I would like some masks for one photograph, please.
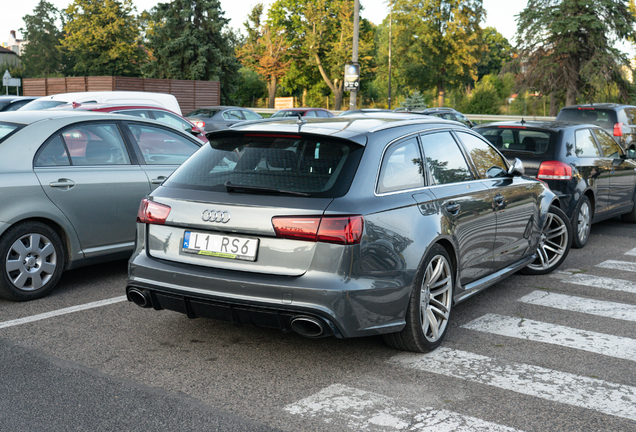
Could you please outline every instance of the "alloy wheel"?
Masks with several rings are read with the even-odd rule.
[[[591,225],[591,212],[590,206],[587,202],[583,202],[580,207],[577,217],[577,227],[576,227],[579,240],[584,243],[588,236],[590,231]]]
[[[534,270],[546,270],[551,268],[556,265],[567,252],[569,248],[568,229],[563,217],[551,212],[547,214],[537,252],[538,258],[531,264],[527,266]]]
[[[448,323],[452,300],[452,278],[451,267],[445,257],[441,255],[437,255],[428,263],[421,287],[420,304],[420,321],[425,338],[430,342],[437,342],[443,334]]]

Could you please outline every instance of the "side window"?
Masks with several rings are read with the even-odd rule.
[[[316,111],[308,111],[304,116],[304,117],[313,118],[317,117],[317,115]]]
[[[129,128],[142,154],[146,164],[151,165],[179,165],[182,163],[200,147],[191,141],[175,132],[159,127],[149,125],[133,124],[128,124]]]
[[[259,115],[251,111],[243,110],[242,109],[243,116],[244,116],[246,120],[260,120],[261,118]]]
[[[223,115],[224,119],[229,120],[243,120],[242,114],[241,114],[240,110],[228,110],[223,113]]]
[[[83,124],[64,130],[61,134],[67,149],[70,154],[72,165],[79,166],[104,165],[123,165],[130,164],[129,156],[118,128],[115,124]]]
[[[599,129],[595,129],[594,132],[598,140],[602,150],[605,157],[617,159],[620,158],[622,153],[620,148],[616,141],[608,133],[603,130]]]
[[[387,150],[384,156],[380,172],[378,187],[378,193],[384,193],[394,191],[411,189],[424,186],[424,178],[423,173],[422,160],[416,137],[393,145]]]
[[[463,115],[459,113],[455,113],[455,117],[458,119],[456,120],[470,127],[471,123],[470,120]]]
[[[177,128],[183,130],[189,130],[192,126],[177,116],[167,112],[159,110],[152,110],[152,113],[156,120],[160,122]]]
[[[488,178],[487,173],[488,169],[495,166],[506,170],[507,164],[496,150],[483,140],[471,134],[461,132],[457,132],[457,134],[464,145],[478,172],[480,177],[483,179]]]
[[[36,157],[35,165],[36,167],[59,166],[66,166],[70,165],[70,161],[68,157],[66,149],[60,135],[57,135],[43,146],[39,151]]]
[[[473,177],[466,161],[456,142],[449,132],[442,132],[440,133],[434,133],[421,136],[427,167],[433,184],[445,184],[473,180]]]
[[[600,155],[598,148],[590,130],[588,129],[581,129],[575,131],[576,151],[576,157],[599,157]]]
[[[150,118],[150,116],[147,110],[119,110],[121,111],[116,111],[115,113],[134,116],[142,118]]]
[[[326,118],[330,117],[329,113],[325,111],[319,110],[321,111],[316,111],[317,116],[322,118]]]
[[[636,108],[627,108],[624,110],[628,121],[628,124],[632,125],[636,125]]]

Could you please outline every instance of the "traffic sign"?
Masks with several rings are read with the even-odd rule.
[[[344,91],[358,91],[360,84],[360,67],[358,63],[350,63],[345,65],[344,84]]]
[[[3,86],[7,86],[9,85],[9,81],[11,78],[11,76],[8,70],[6,70],[3,76]]]

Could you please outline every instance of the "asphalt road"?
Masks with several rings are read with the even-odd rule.
[[[591,239],[584,249],[572,250],[557,274],[541,276],[515,275],[455,307],[448,335],[441,348],[427,355],[405,354],[385,346],[380,337],[340,340],[333,338],[317,339],[202,319],[192,320],[173,312],[142,309],[123,300],[127,263],[117,262],[66,272],[57,290],[44,299],[26,303],[0,302],[0,431],[273,431],[429,431],[636,431],[636,227],[616,219],[593,225]]]

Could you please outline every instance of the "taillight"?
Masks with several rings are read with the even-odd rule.
[[[272,221],[277,237],[285,238],[347,245],[356,244],[360,242],[362,235],[364,223],[364,217],[359,215],[352,216],[328,216],[320,217],[316,216],[304,217],[273,217]]]
[[[195,126],[196,126],[201,129],[204,129],[205,127],[205,122],[203,121],[194,121]]]
[[[622,131],[623,123],[619,122],[614,125],[613,135],[617,137],[621,137],[623,135]]]
[[[171,207],[161,204],[155,202],[144,198],[141,202],[137,216],[137,222],[149,224],[158,224],[163,225],[165,222],[171,210]]]
[[[558,161],[545,161],[540,164],[537,176],[538,179],[549,180],[572,180],[572,167],[565,163]]]

